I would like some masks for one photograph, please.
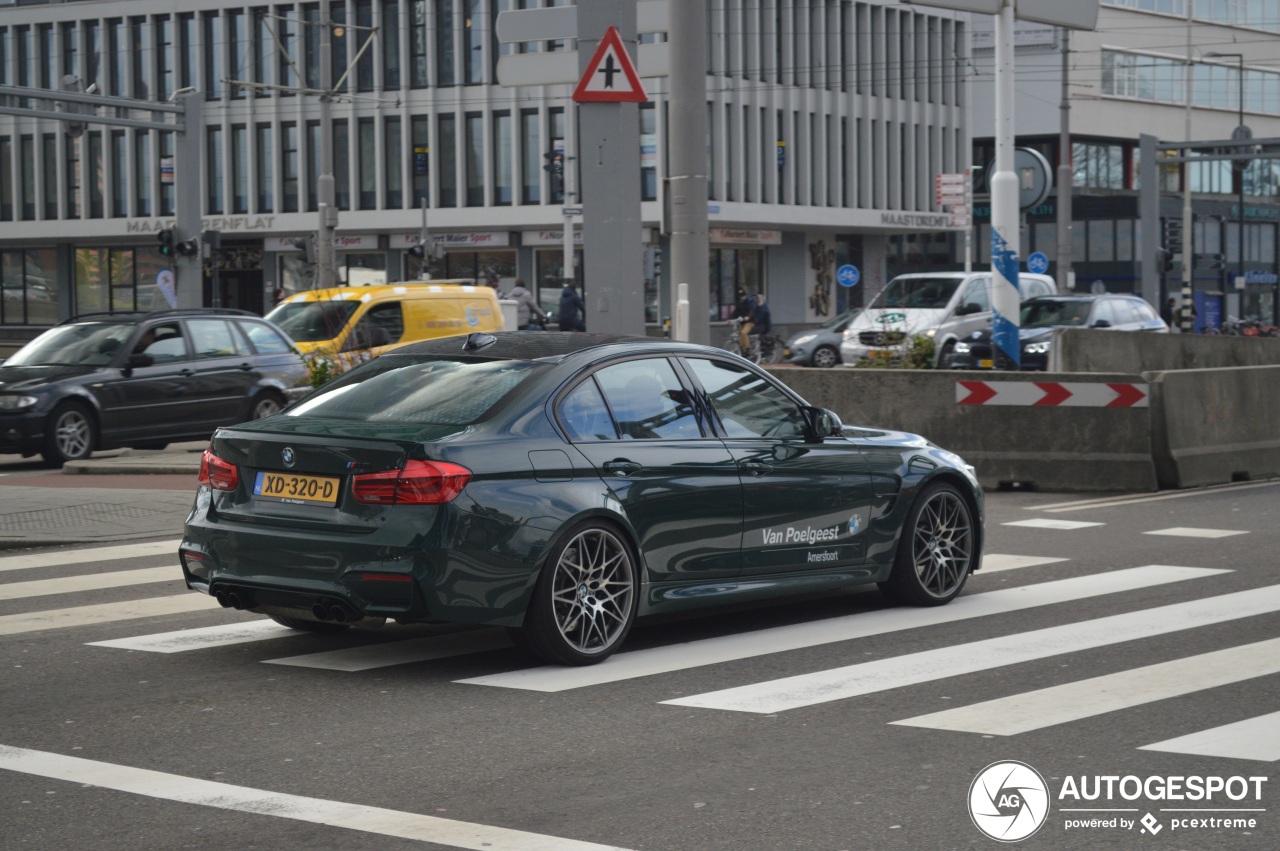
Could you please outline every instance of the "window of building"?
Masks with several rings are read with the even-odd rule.
[[[554,150],[558,145],[562,151],[567,132],[565,112],[563,108],[555,108],[548,111],[549,150]],[[549,203],[559,204],[565,202],[564,189],[565,182],[563,172],[558,178],[544,171],[548,178],[549,191],[546,196]],[[568,163],[562,163],[562,169],[573,166]]]
[[[496,205],[511,205],[513,201],[513,158],[514,154],[512,134],[512,120],[511,113],[507,111],[500,111],[493,114],[493,135],[492,139],[494,196],[492,201]]]
[[[410,147],[412,158],[412,185],[413,191],[412,206],[419,207],[429,203],[430,195],[430,141],[429,118],[425,116],[412,116],[410,123],[411,132]]]
[[[151,44],[150,35],[150,27],[145,18],[133,18],[131,22],[132,37],[131,41],[132,71],[132,87],[131,96],[138,99],[150,99],[154,96],[151,84],[152,76],[151,64],[155,57],[155,52],[149,49]]]
[[[483,3],[479,0],[464,0],[466,18],[464,23],[466,47],[465,70],[465,84],[476,85],[484,82],[484,53],[486,25],[484,19]]]
[[[108,53],[104,60],[108,70],[107,91],[109,95],[122,97],[127,96],[128,73],[130,52],[128,46],[128,34],[126,24],[122,19],[107,20],[107,41]]]
[[[435,44],[436,52],[435,59],[436,77],[435,86],[440,87],[448,87],[456,85],[454,40],[455,30],[453,8],[455,0],[435,0]]]
[[[340,210],[352,210],[349,136],[350,132],[349,122],[345,119],[335,119],[333,123],[333,141],[335,204]]]
[[[79,31],[77,22],[71,21],[59,24],[61,39],[61,73],[67,75],[82,76],[79,66]],[[0,32],[0,40],[4,37]]]
[[[255,164],[257,175],[256,212],[274,212],[274,158],[273,143],[274,137],[271,124],[261,123],[255,127]]]
[[[640,136],[641,201],[657,200],[657,184],[659,145],[656,123],[656,109],[653,103],[641,104],[639,111]],[[748,107],[743,107],[745,117]]]
[[[79,219],[82,215],[81,188],[81,167],[80,158],[81,140],[68,139],[64,149],[65,153],[63,184],[65,188],[65,217],[69,219]],[[0,199],[0,219],[6,218],[3,214],[3,201]],[[0,158],[5,155],[2,144],[0,146]],[[0,184],[0,195],[3,194],[3,186]],[[4,166],[0,163],[0,174]],[[3,184],[3,177],[0,177],[0,183]]]
[[[253,61],[252,81],[266,85],[274,85],[277,81],[275,75],[277,64],[274,58],[279,49],[273,32],[276,22],[263,10],[255,10],[255,17],[253,25],[253,34],[252,57]],[[272,91],[266,89],[252,89],[256,97],[267,97]]]
[[[134,216],[152,216],[152,185],[151,132],[137,129],[134,133],[134,179],[135,207]]]
[[[1072,164],[1074,169],[1073,182],[1076,186],[1092,188],[1119,189],[1126,188],[1124,184],[1124,150],[1122,146],[1114,144],[1075,142],[1073,146]]]
[[[410,0],[410,31],[409,38],[411,87],[422,88],[429,85],[428,45],[429,41],[427,14],[428,0]]]
[[[541,128],[538,109],[523,109],[520,114],[520,125],[521,139],[520,148],[522,155],[522,181],[521,204],[540,204],[543,155],[543,147],[541,143]]]
[[[206,164],[206,212],[210,214],[219,214],[225,212],[223,189],[223,154],[222,150],[223,136],[222,127],[211,127],[206,130],[205,160]]]
[[[323,35],[320,20],[320,10],[318,4],[312,3],[303,6],[303,24],[302,28],[304,49],[303,56],[305,81],[308,88],[317,89],[320,85],[320,76],[319,61],[320,43]]]
[[[1186,66],[1182,61],[1144,55],[1103,50],[1101,54],[1102,72],[1102,93],[1106,95],[1169,103],[1182,103],[1185,97],[1184,76]]]
[[[223,50],[225,46],[225,39],[223,31],[223,23],[220,12],[203,12],[204,77],[202,89],[209,98],[220,98],[223,93],[222,79],[226,76],[224,71]]]
[[[384,0],[381,6],[381,24],[377,39],[377,50],[382,56],[382,88],[386,90],[399,89],[402,84],[400,44],[400,16],[398,0]]]
[[[58,320],[57,258],[55,248],[0,251],[0,280],[4,281],[3,296],[0,300],[0,323],[8,325],[25,325],[48,326],[56,324]]]
[[[300,172],[298,127],[295,122],[281,123],[281,170],[282,212],[297,212],[299,208],[299,176]]]
[[[230,57],[228,78],[232,80],[243,80],[252,73],[250,57],[251,44],[245,12],[241,9],[229,9],[226,13],[227,21],[226,25]],[[228,83],[227,92],[231,98],[244,98],[246,90],[244,87]]]
[[[349,61],[348,43],[359,37],[346,27],[346,3],[339,2],[330,4],[330,16],[333,23],[331,42],[331,77],[335,90],[347,91],[351,89],[350,76],[347,72]],[[337,33],[340,27],[344,35],[338,38]]]
[[[387,209],[401,209],[404,205],[404,158],[402,154],[402,120],[398,117],[387,117],[384,122],[384,146],[383,150],[385,205]]]
[[[467,113],[465,117],[465,132],[466,206],[483,206],[485,202],[484,163],[484,118],[482,113]]]
[[[297,36],[298,23],[295,19],[296,15],[292,6],[277,7],[276,14],[265,19],[270,30],[274,30],[279,47],[272,42],[266,56],[268,62],[273,53],[276,57],[276,82],[285,86],[302,86],[301,68],[296,68],[295,63],[301,63],[304,58],[298,55],[299,42]],[[276,92],[280,96],[291,97],[293,93],[285,92]]]
[[[437,156],[439,203],[439,207],[456,207],[458,202],[457,143],[457,124],[455,116],[442,114],[436,119],[438,139],[437,143],[438,157]]]
[[[160,160],[156,174],[158,175],[160,215],[172,216],[175,212],[176,206],[175,166],[174,153],[174,132],[163,132],[158,135],[159,145],[159,156]]]
[[[240,124],[231,126],[231,182],[232,198],[231,213],[247,213],[249,208],[249,164],[248,131],[246,125]]]
[[[198,65],[198,34],[196,16],[188,13],[178,16],[179,39],[178,44],[178,88],[195,87],[199,78]],[[94,49],[86,43],[86,50],[91,51]],[[86,23],[86,36],[90,25]]]
[[[377,151],[376,128],[373,118],[359,118],[357,122],[358,140],[357,154],[358,158],[359,208],[365,210],[377,209]]]
[[[154,23],[157,96],[158,100],[167,101],[175,90],[175,54],[173,41],[174,21],[170,16],[157,16]]]
[[[85,173],[88,177],[89,203],[89,217],[94,218],[100,218],[104,216],[104,188],[102,180],[104,160],[104,153],[102,132],[96,131],[91,131],[85,134],[88,141],[88,154],[85,166]]]
[[[41,135],[41,162],[42,184],[42,218],[48,220],[58,219],[57,160],[57,138],[55,134],[47,133]]]
[[[356,89],[363,92],[372,91],[374,87],[374,56],[383,48],[383,43],[379,40],[359,54],[355,71]],[[353,42],[357,50],[373,35],[373,0],[355,0],[355,13],[356,27],[353,32]]]
[[[110,135],[111,183],[111,217],[125,217],[129,215],[128,178],[128,151],[125,130],[113,130]]]

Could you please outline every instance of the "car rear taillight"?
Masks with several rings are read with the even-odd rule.
[[[202,456],[198,483],[211,488],[224,491],[234,490],[238,484],[239,477],[238,468],[215,455],[211,449],[206,449]]]
[[[462,466],[439,461],[409,460],[402,469],[355,475],[352,480],[352,494],[358,502],[372,504],[443,504],[451,501],[459,495],[469,480],[471,472]]]

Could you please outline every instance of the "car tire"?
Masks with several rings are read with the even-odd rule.
[[[518,643],[547,663],[575,666],[595,665],[614,653],[623,642],[635,621],[639,597],[638,562],[631,544],[615,525],[591,519],[572,527],[550,552],[534,590],[522,630],[512,636]]]
[[[98,442],[97,426],[90,408],[82,402],[66,401],[57,405],[49,417],[42,456],[48,464],[59,467],[69,461],[82,460],[89,457]]]
[[[830,368],[840,364],[841,360],[840,356],[837,350],[831,346],[823,345],[816,349],[810,359],[811,366],[818,368]]]
[[[263,391],[250,400],[248,420],[255,420],[278,414],[285,406],[285,401],[280,395],[273,391]]]
[[[955,345],[954,341],[948,341],[942,347],[939,353],[936,366],[940,369],[948,368],[948,361],[954,352]]]
[[[346,631],[351,625],[345,624],[325,622],[276,614],[269,614],[270,619],[285,627],[296,630],[318,633],[336,633]]]
[[[947,483],[936,483],[925,488],[912,506],[903,528],[891,574],[887,580],[879,583],[880,590],[893,601],[920,606],[937,606],[947,603],[961,592],[973,565],[976,545],[974,513],[968,501],[955,486]]]

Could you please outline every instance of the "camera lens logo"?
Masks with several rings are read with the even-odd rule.
[[[1044,779],[1032,766],[1016,761],[1000,761],[988,766],[976,776],[969,790],[968,807],[975,826],[988,837],[1001,842],[1017,842],[1032,836],[1046,821],[1049,809],[1049,791]]]

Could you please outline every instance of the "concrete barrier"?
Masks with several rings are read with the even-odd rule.
[[[1186,488],[1236,481],[1280,477],[1280,365],[1239,368],[1187,370],[1148,373],[1152,392],[1153,418],[1153,449],[1158,482],[1161,488]]]
[[[1050,370],[1056,372],[1145,372],[1271,365],[1280,365],[1280,338],[1264,338],[1208,335],[1135,333],[1072,328],[1055,330],[1050,359]]]
[[[1046,382],[1096,384],[1143,384],[1146,380],[1132,373],[1090,374],[1001,373],[915,370],[777,368],[772,373],[813,404],[833,410],[847,423],[916,432],[965,458],[975,468],[980,481],[989,488],[1012,484],[1052,491],[1151,491],[1158,487],[1152,441],[1153,407],[1052,407],[1029,405],[958,405],[957,382],[980,381],[995,385],[1007,382]]]

